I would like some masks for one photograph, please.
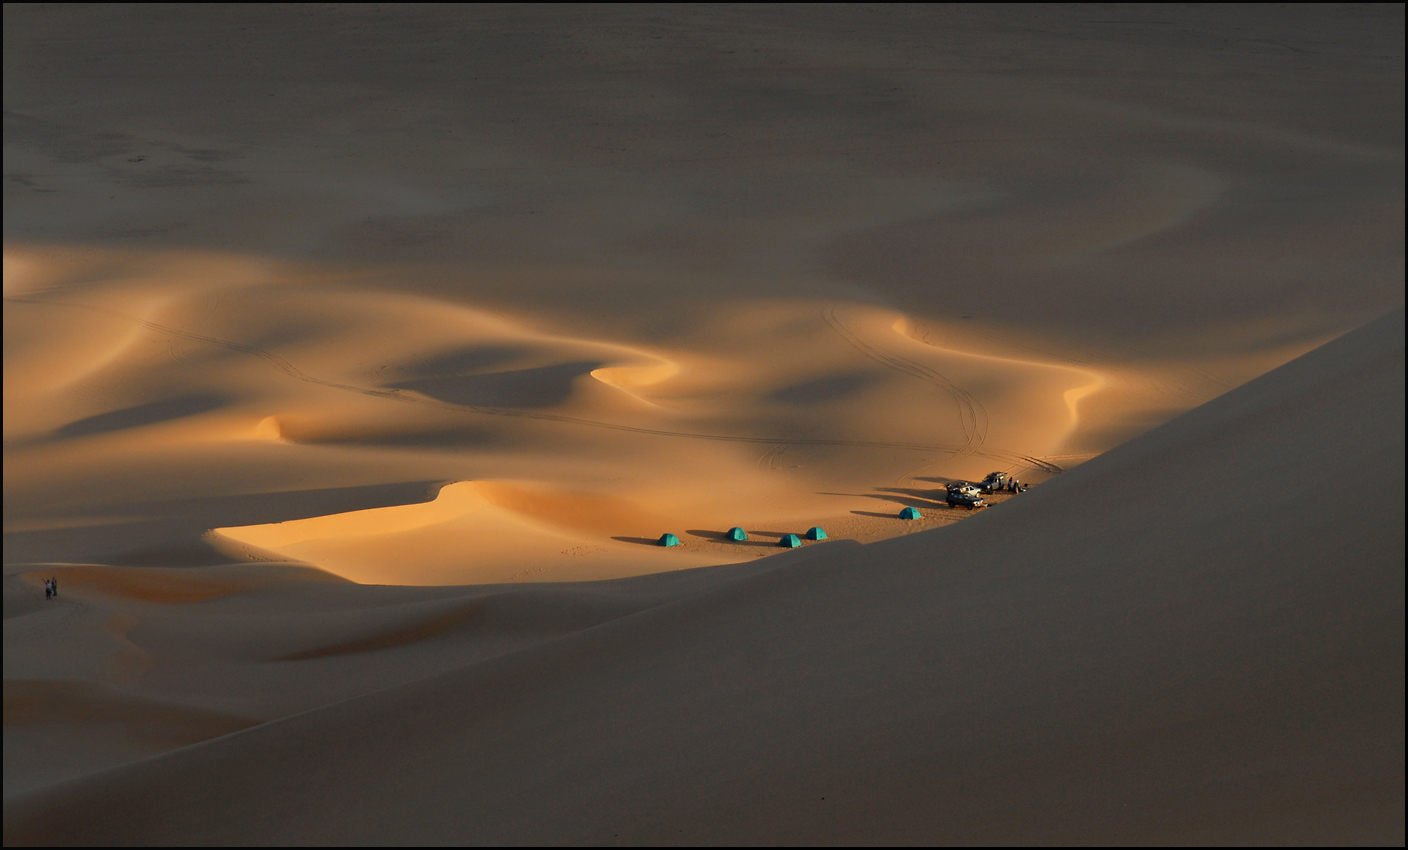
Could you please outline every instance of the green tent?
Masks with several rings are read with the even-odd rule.
[[[749,539],[745,531],[740,527],[732,527],[726,534],[726,538],[733,541],[744,541]]]
[[[806,532],[805,537],[809,540],[827,540],[827,535],[822,527],[817,526],[811,528]]]
[[[681,542],[677,536],[671,533],[665,533],[659,538],[658,545],[665,547],[672,547],[681,545]]]
[[[794,534],[787,534],[782,537],[779,543],[780,546],[787,548],[797,548],[802,546],[801,538]]]
[[[912,520],[921,519],[922,515],[918,509],[913,507],[904,507],[899,514],[899,518],[907,520]]]

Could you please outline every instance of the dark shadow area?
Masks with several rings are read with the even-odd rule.
[[[941,495],[929,490],[924,490],[912,488],[876,488],[882,493],[895,494],[889,497],[877,496],[875,498],[886,498],[897,499],[907,506],[921,508],[927,505],[931,506],[946,505],[947,503]]]
[[[55,434],[61,437],[79,437],[145,426],[207,412],[218,408],[228,402],[228,398],[218,396],[197,394],[167,399],[100,414],[71,422],[56,430]]]
[[[206,528],[270,523],[359,510],[428,502],[436,498],[441,488],[452,482],[445,480],[416,481],[280,492],[272,492],[133,503],[127,507],[132,513],[159,516],[174,507],[182,514],[201,517]]]
[[[807,405],[834,401],[854,395],[877,383],[881,379],[874,372],[855,372],[848,374],[829,376],[796,384],[776,390],[767,397],[769,401],[795,405]]]
[[[366,509],[429,502],[448,481],[417,481],[386,484],[136,502],[123,506],[134,521],[5,533],[3,553],[5,563],[44,561],[136,564],[149,557],[163,563],[151,565],[208,565],[212,551],[200,538],[211,528],[264,524]],[[7,520],[21,513],[14,505],[5,505]],[[220,563],[229,563],[229,556],[220,556]],[[73,519],[83,519],[80,512]]]
[[[508,435],[488,429],[463,427],[415,432],[359,432],[354,430],[313,432],[285,431],[282,437],[291,442],[310,445],[334,445],[415,448],[420,447],[442,449],[452,448],[477,449],[493,446],[503,446],[512,443]]]
[[[171,541],[166,545],[136,549],[105,558],[102,562],[115,566],[168,567],[172,568],[216,566],[230,563],[237,559],[228,554],[220,551],[208,543],[201,536],[193,539]]]
[[[599,361],[579,361],[550,366],[477,375],[446,376],[398,382],[388,385],[393,388],[413,390],[440,401],[462,406],[529,408],[551,407],[566,401],[571,394],[574,380],[601,366]]]
[[[950,512],[955,511],[962,512],[970,510],[964,507],[948,505],[947,503],[927,503],[907,506],[921,509],[921,520],[905,520],[900,518],[898,509],[891,513],[883,513],[867,511],[853,510],[851,514],[874,517],[894,519],[898,522],[918,522],[925,518],[938,515],[939,512]]]
[[[947,502],[938,494],[931,495],[929,491],[905,488],[878,488],[878,493],[845,493],[823,492],[818,494],[876,499],[896,504],[895,515],[903,507],[914,507],[922,510],[928,508],[947,508]]]
[[[531,350],[522,346],[488,345],[469,347],[448,352],[399,366],[394,370],[415,378],[458,376],[502,367],[523,359],[531,355]]]
[[[224,565],[246,561],[239,555],[221,551],[207,540],[204,531],[185,530],[172,534],[170,528],[155,527],[153,523],[128,524],[66,530],[80,533],[53,538],[56,532],[32,532],[25,535],[7,535],[5,542],[6,563],[31,563],[49,560],[59,563],[91,563],[107,565],[176,568],[196,568]],[[40,535],[51,535],[40,539],[41,545],[25,547],[19,537],[34,538]],[[251,551],[255,560],[274,559],[275,554]],[[46,552],[55,552],[53,559],[41,557]],[[157,545],[149,545],[152,539],[160,540]],[[97,531],[100,536],[91,535],[90,531]]]

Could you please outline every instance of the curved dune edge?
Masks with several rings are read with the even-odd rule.
[[[93,565],[50,565],[21,574],[20,579],[32,587],[41,589],[46,578],[56,578],[64,596],[75,594],[81,597],[91,594],[134,601],[170,605],[180,605],[204,602],[267,588],[288,581],[341,582],[340,578],[324,571],[302,566],[262,565],[234,565],[227,567],[178,568]]]
[[[275,416],[267,416],[259,422],[255,432],[257,438],[276,441],[282,439],[283,435],[283,430],[279,419]]]
[[[442,523],[461,517],[489,503],[481,494],[476,482],[458,482],[442,487],[434,499],[424,503],[363,510],[257,526],[212,529],[219,536],[273,551],[308,540],[388,534],[412,530]]]
[[[6,843],[345,841],[588,843],[736,842],[1099,843],[1396,843],[1403,834],[1403,314],[1401,310],[1088,463],[1015,503],[947,531],[862,547],[812,548],[751,570],[732,568],[554,589],[567,609],[605,595],[658,594],[650,607],[550,641],[6,801]],[[1388,470],[1387,491],[1378,499],[1313,501],[1298,495],[1306,479],[1369,465]],[[1256,476],[1260,499],[1231,485]],[[427,787],[459,801],[448,808]]]
[[[593,370],[590,374],[599,381],[621,389],[629,389],[653,385],[669,379],[680,373],[680,365],[666,360],[658,363],[643,365],[628,365],[604,367]]]
[[[678,348],[614,341],[609,327],[556,332],[519,317],[426,294],[349,287],[330,299],[326,281],[338,268],[199,253],[107,251],[58,260],[11,246],[7,251],[25,270],[6,315],[26,333],[6,363],[6,433],[24,438],[6,456],[7,485],[15,492],[45,490],[51,481],[111,476],[130,492],[160,492],[179,472],[193,501],[370,485],[408,479],[482,482],[465,500],[377,513],[318,511],[315,498],[295,514],[334,516],[255,532],[217,516],[190,517],[175,499],[126,531],[103,519],[122,511],[26,502],[6,528],[29,530],[16,560],[100,562],[159,547],[139,536],[189,537],[214,526],[233,539],[267,539],[281,557],[313,563],[362,582],[434,584],[515,580],[608,578],[699,565],[745,558],[735,550],[658,552],[640,544],[670,530],[690,544],[738,523],[773,530],[871,518],[855,539],[878,539],[902,532],[884,519],[948,478],[975,478],[1000,468],[1037,483],[1148,423],[1149,398],[1163,418],[1171,405],[1150,382],[1130,406],[1127,375],[1005,353],[969,336],[939,347],[908,332],[914,317],[872,304],[741,295],[700,314],[689,341]],[[31,376],[73,372],[56,388]],[[357,553],[354,539],[380,548]],[[1098,434],[1094,451],[1081,435]]]
[[[70,681],[5,679],[4,684],[4,722],[6,726],[42,726],[72,724],[120,724],[125,728],[131,741],[141,747],[167,750],[235,732],[260,724],[263,720],[127,695],[114,689],[88,682]]]
[[[353,290],[332,300],[310,282],[327,270],[204,255],[114,253],[50,270],[56,289],[28,285],[8,308],[38,330],[17,365],[88,360],[89,349],[66,330],[73,321],[105,346],[68,391],[7,381],[7,433],[40,435],[32,450],[6,455],[11,488],[43,487],[53,477],[107,470],[140,491],[200,454],[211,464],[192,473],[197,492],[248,476],[273,492],[417,478],[480,482],[462,494],[453,489],[430,505],[334,513],[253,530],[211,518],[199,527],[363,583],[454,584],[519,580],[608,578],[746,559],[757,553],[728,549],[663,553],[641,545],[669,530],[691,543],[739,523],[769,530],[869,518],[855,539],[878,539],[902,532],[885,519],[948,478],[975,478],[999,468],[1036,483],[1093,454],[1077,438],[1128,412],[1124,384],[1097,368],[1006,355],[966,338],[947,347],[913,336],[911,316],[871,305],[795,299],[739,300],[704,317],[697,348],[679,351],[535,329],[530,321],[425,295]],[[59,537],[64,528],[103,527],[93,516],[49,515],[16,516],[12,528],[36,530],[23,560],[101,561],[150,544],[105,547],[99,534]],[[65,291],[66,276],[92,277],[106,263],[122,263],[127,276],[109,285]],[[220,404],[193,414],[175,403],[193,382]],[[185,291],[185,276],[200,271],[203,283],[195,294]],[[180,509],[153,517],[181,527]]]
[[[660,516],[627,499],[598,493],[577,493],[503,481],[461,481],[443,485],[433,500],[427,502],[341,513],[265,525],[213,529],[222,536],[272,551],[303,541],[394,534],[453,521],[492,505],[543,523],[575,531],[600,532],[606,529],[649,527],[664,522]]]
[[[1110,383],[1109,376],[1088,368],[1076,368],[1067,363],[1016,358],[978,351],[942,347],[927,336],[922,337],[914,333],[912,318],[900,315],[890,325],[892,330],[907,341],[915,343],[948,357],[973,358],[992,361],[1030,370],[1034,374],[1029,386],[1039,387],[1049,382],[1066,389],[1057,389],[1069,412],[1070,417],[1065,433],[1072,433],[1081,425],[1079,405],[1081,401],[1106,389]]]
[[[496,481],[462,481],[443,486],[430,502],[341,513],[264,525],[214,529],[216,536],[317,567],[360,584],[472,584],[514,580],[522,574],[534,575],[561,554],[586,551],[588,563],[601,562],[597,578],[611,578],[661,570],[648,547],[611,541],[623,532],[640,535],[665,525],[667,520],[630,500],[601,493],[579,493],[523,483]],[[712,559],[708,554],[677,556],[665,569],[694,566]]]

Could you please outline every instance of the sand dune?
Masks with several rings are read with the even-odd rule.
[[[1091,841],[1401,841],[1403,824],[1403,458],[1404,316],[1401,309],[1065,475],[1007,507],[946,530],[863,546],[841,544],[738,567],[562,588],[558,608],[658,591],[656,603],[494,658],[6,801],[7,842],[370,841],[534,842]],[[471,605],[380,638],[291,656],[310,659],[435,641],[475,616]],[[1375,487],[1326,499],[1312,484],[1337,470],[1375,470]]]
[[[650,557],[665,571],[684,559],[617,540],[744,525],[768,531],[828,522],[864,542],[902,533],[903,525],[862,522],[893,492],[1004,469],[1035,482],[1101,453],[1374,317],[1402,301],[1402,137],[1400,53],[1393,10],[1344,17],[1309,8],[1271,19],[1185,9],[1186,43],[1152,10],[1126,9],[1115,22],[1031,9],[1020,38],[1000,11],[917,9],[887,17],[839,7],[799,23],[774,10],[580,10],[526,19],[506,11],[401,10],[370,21],[344,9],[151,15],[133,8],[75,21],[67,11],[7,8],[5,320],[6,562],[213,563],[206,531],[390,507],[378,488],[489,480],[650,506],[657,526],[574,529],[635,574]],[[456,568],[410,537],[402,557],[363,578],[433,584],[506,578],[488,558]],[[515,524],[520,560],[539,578],[587,578],[551,526]],[[223,518],[180,506],[306,492],[299,509]],[[195,61],[209,86],[196,91],[168,70]],[[112,522],[132,501],[152,508],[140,521]]]
[[[5,827],[7,842],[845,842],[1402,841],[1403,7],[825,7],[47,6],[5,5],[4,425]],[[1039,486],[976,512],[948,507],[940,488],[999,469]],[[784,553],[778,542],[819,524],[830,537]]]
[[[1080,403],[1105,385],[1100,369],[920,343],[899,312],[851,303],[736,306],[754,343],[727,356],[707,351],[741,332],[733,323],[702,331],[723,336],[697,350],[649,348],[542,332],[495,314],[419,297],[345,292],[333,308],[300,270],[270,271],[263,289],[210,290],[195,299],[156,273],[104,284],[101,264],[67,271],[87,280],[81,297],[66,295],[63,282],[35,282],[39,259],[20,259],[7,316],[11,324],[60,313],[99,317],[130,334],[69,382],[7,387],[15,417],[6,481],[32,498],[7,515],[9,560],[141,561],[141,552],[196,549],[212,523],[168,503],[140,523],[104,523],[116,506],[92,498],[126,491],[149,499],[179,481],[185,498],[225,497],[314,482],[327,490],[436,478],[494,490],[490,503],[442,516],[444,504],[370,507],[323,522],[274,513],[278,534],[226,530],[225,536],[368,583],[457,584],[532,576],[568,580],[619,576],[754,557],[748,547],[665,554],[641,546],[668,530],[732,527],[800,529],[829,522],[866,541],[910,530],[896,522],[861,522],[884,486],[913,485],[924,475],[977,477],[998,467],[1037,481],[1073,462],[1047,461],[1083,427]],[[58,357],[85,356],[81,343],[62,351],[57,328],[40,342]],[[313,526],[292,550],[270,541]],[[179,270],[222,265],[221,258],[187,258]],[[123,546],[120,525],[143,540],[141,550]],[[92,527],[91,546],[65,530]]]

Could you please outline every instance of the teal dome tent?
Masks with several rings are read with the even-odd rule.
[[[817,526],[811,528],[806,532],[805,537],[809,540],[827,540],[827,535],[822,527]]]
[[[918,509],[913,507],[904,507],[899,514],[899,518],[907,520],[914,520],[922,518],[922,515]]]
[[[672,547],[681,545],[679,538],[675,535],[671,533],[665,533],[659,538],[658,545],[665,547]]]
[[[780,546],[787,548],[799,548],[802,544],[801,539],[795,534],[787,534],[782,537],[779,543]]]
[[[740,527],[735,526],[726,533],[726,538],[732,541],[743,541],[748,540],[748,536],[744,530]]]

